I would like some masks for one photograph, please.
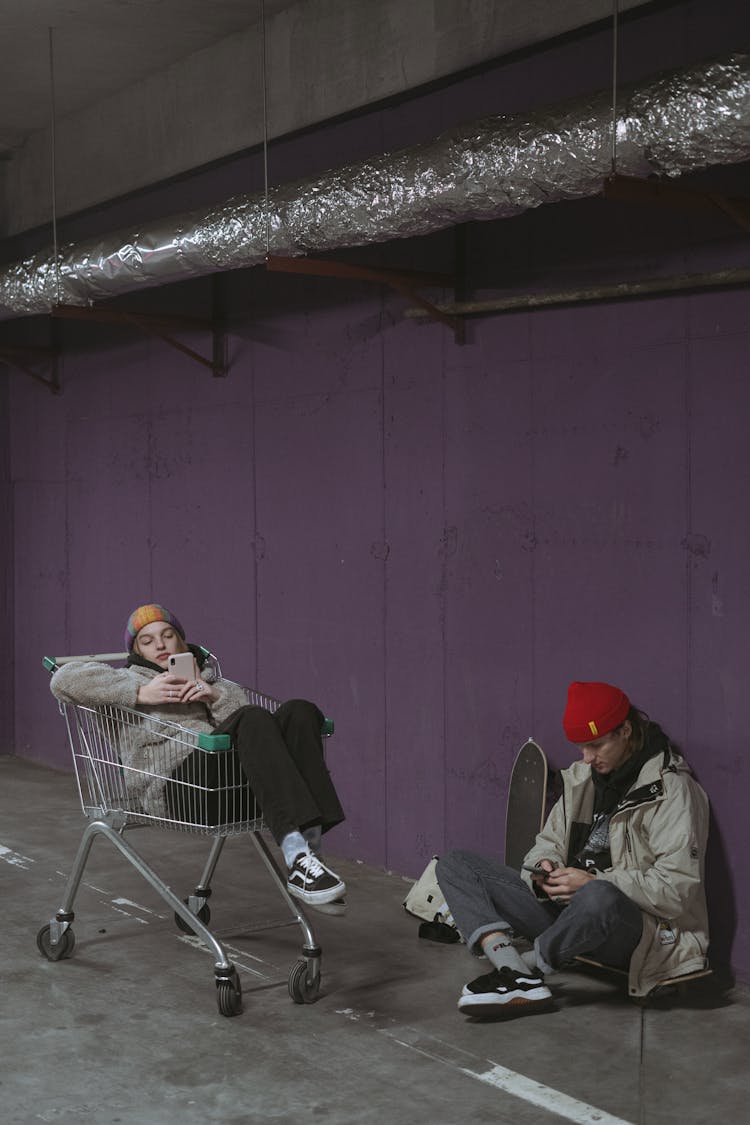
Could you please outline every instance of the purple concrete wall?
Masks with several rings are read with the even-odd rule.
[[[338,720],[329,760],[350,815],[332,839],[331,850],[414,875],[430,855],[457,844],[501,852],[509,767],[520,742],[533,733],[557,767],[572,757],[559,729],[567,682],[574,678],[604,678],[619,683],[683,745],[713,803],[710,880],[716,955],[750,979],[746,834],[740,796],[748,786],[742,695],[750,603],[745,576],[750,537],[743,504],[748,468],[748,292],[732,292],[507,316],[474,323],[462,348],[444,328],[403,320],[403,303],[370,289],[250,272],[226,280],[232,323],[230,376],[218,380],[165,345],[112,329],[63,326],[63,395],[55,398],[17,372],[7,376],[14,537],[0,549],[0,567],[13,583],[16,753],[65,768],[70,756],[40,662],[42,653],[117,649],[124,620],[137,602],[154,598],[176,608],[192,636],[220,652],[227,674],[279,695],[310,695]],[[634,276],[730,265],[745,253],[737,232],[722,218],[704,226],[591,204],[562,206],[469,230],[471,281],[478,285],[558,285],[573,276]],[[607,36],[603,32],[387,111],[275,146],[272,177],[279,180],[428,136],[470,116],[544,102],[608,83]],[[740,29],[695,1],[629,24],[623,68],[629,78],[728,46]],[[134,216],[253,188],[258,159],[125,205]],[[451,268],[451,238],[444,236],[376,251],[394,264]],[[195,282],[137,302],[206,314],[209,286]],[[89,223],[110,226],[104,208]]]
[[[393,320],[373,298],[267,320],[255,342],[233,338],[233,372],[221,381],[156,342],[79,349],[67,357],[58,399],[19,376],[12,378],[17,753],[62,767],[68,752],[39,661],[42,653],[115,648],[132,605],[153,598],[175,607],[194,638],[219,650],[228,674],[280,695],[313,696],[338,720],[329,756],[350,816],[331,844],[337,852],[415,875],[429,855],[456,844],[501,852],[508,772],[518,745],[533,733],[557,767],[571,760],[559,726],[567,683],[571,678],[604,678],[619,683],[681,742],[712,799],[716,823],[711,865],[723,905],[717,931],[726,951],[736,910],[735,965],[748,972],[745,810],[739,806],[749,770],[744,752],[744,664],[750,609],[744,562],[750,548],[743,498],[750,460],[746,436],[750,293],[728,293],[513,316],[482,322],[462,349],[443,328]]]

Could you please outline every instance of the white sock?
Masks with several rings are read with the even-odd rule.
[[[309,847],[312,852],[317,853],[320,849],[322,834],[322,826],[318,824],[305,829],[302,834]]]
[[[531,954],[533,956],[535,966],[538,972],[545,976],[555,971],[553,967],[546,962],[541,953],[539,946],[540,937],[537,937],[534,942],[534,948]]]
[[[482,950],[494,967],[499,969],[507,966],[516,972],[527,973],[528,969],[517,949],[513,945],[506,931],[495,935],[489,940],[482,943]]]
[[[305,853],[309,851],[308,843],[302,834],[296,830],[285,835],[279,845],[283,853],[287,868],[291,869],[295,859],[301,853]]]
[[[534,975],[541,975],[537,963],[535,950],[533,949],[520,954],[521,958],[525,965],[528,971]]]

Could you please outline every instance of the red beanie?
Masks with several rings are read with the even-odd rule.
[[[596,682],[574,682],[569,685],[567,703],[563,719],[563,726],[567,737],[571,742],[580,743],[588,742],[611,732],[625,720],[630,709],[630,701],[623,691],[609,684]]]

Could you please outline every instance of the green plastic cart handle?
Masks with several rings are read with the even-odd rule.
[[[231,749],[231,736],[228,734],[216,734],[200,733],[198,736],[198,747],[204,750],[212,752],[219,751],[225,751]],[[324,737],[331,736],[334,732],[334,720],[329,718],[325,718],[322,725],[322,733]]]
[[[231,749],[231,736],[228,734],[218,734],[200,733],[198,736],[198,747],[204,750],[211,751],[224,751]]]

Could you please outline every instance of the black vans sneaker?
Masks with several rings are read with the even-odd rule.
[[[287,890],[293,896],[313,906],[329,903],[341,898],[346,890],[345,883],[333,872],[329,869],[311,852],[302,852],[296,857],[288,875]]]
[[[469,1015],[481,1016],[501,1014],[505,1009],[517,1015],[522,1008],[532,1009],[551,1005],[551,992],[544,984],[543,978],[537,974],[526,974],[504,967],[479,977],[465,986],[458,1002],[458,1010]]]

